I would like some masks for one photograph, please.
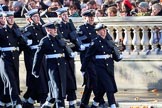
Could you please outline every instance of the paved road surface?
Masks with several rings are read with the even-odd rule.
[[[151,90],[147,90],[149,91],[145,90],[119,90],[118,93],[115,94],[116,98],[117,103],[118,101],[119,107],[120,108],[151,108],[150,106],[154,106],[153,108],[162,108],[162,91],[159,91],[155,89]],[[80,99],[83,92],[83,88],[81,88],[77,90],[77,98],[78,96],[77,103],[81,102],[80,101]],[[90,99],[91,103],[94,95],[92,93],[91,100]],[[40,105],[36,104],[35,106],[37,106],[34,108],[39,108],[38,106]],[[107,100],[106,96],[105,95],[105,100]],[[21,90],[25,91],[25,87],[24,89]]]

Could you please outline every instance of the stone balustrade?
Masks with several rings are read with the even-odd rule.
[[[124,48],[122,53],[123,53],[124,58],[121,62],[115,63],[116,80],[117,82],[118,87],[122,89],[150,89],[155,88],[162,89],[162,85],[161,87],[162,81],[162,52],[161,48],[162,44],[162,18],[157,16],[153,17],[154,16],[146,16],[144,17],[117,17],[105,18],[107,17],[100,18],[96,18],[94,22],[98,22],[102,23],[106,25],[109,33],[113,38],[116,43],[123,46]],[[79,57],[76,57],[76,74],[78,86],[81,87],[82,81],[82,79],[80,71],[80,64]],[[82,18],[72,18],[73,21],[76,27],[84,23],[84,19]],[[26,22],[25,19],[20,18],[16,18],[16,22],[20,27],[24,26]],[[58,19],[56,18],[49,18],[51,19],[44,18],[45,23],[46,22],[50,20],[51,21],[58,21]]]
[[[125,47],[124,52],[126,52],[130,54],[133,53],[137,53],[138,55],[143,54],[141,55],[145,54],[147,55],[152,53],[159,54],[161,50],[158,48],[161,48],[162,42],[162,36],[161,38],[162,32],[161,28],[162,26],[162,19],[159,17],[155,17],[150,16],[146,17],[113,17],[109,18],[105,17],[101,18],[96,18],[95,21],[98,22],[105,24],[107,27],[108,25],[108,31],[113,38],[116,43],[118,43],[122,42],[122,43]],[[82,18],[72,18],[72,19],[75,24],[75,26],[78,26],[84,23],[84,19]],[[26,22],[25,19],[16,19],[16,23],[17,22],[19,26],[24,26]],[[50,20],[51,21],[59,21],[58,18],[52,18],[46,19],[48,18],[44,18],[45,23],[46,22]]]

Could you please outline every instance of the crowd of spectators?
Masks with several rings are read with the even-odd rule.
[[[1,0],[0,3],[0,9],[1,11],[5,11],[9,10],[11,11],[15,11],[15,17],[25,17],[24,13],[25,13],[31,9],[35,9],[35,8],[39,9],[39,12],[42,13],[46,13],[47,16],[50,17],[57,17],[57,15],[55,11],[59,8],[64,7],[68,7],[68,12],[70,17],[81,17],[83,12],[88,9],[94,9],[96,17],[105,17],[124,16],[161,16],[162,14],[162,2],[159,0]],[[40,14],[43,15],[45,15],[44,14]]]

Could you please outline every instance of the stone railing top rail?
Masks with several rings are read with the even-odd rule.
[[[162,17],[160,16],[143,16],[139,17],[101,17],[95,18],[95,22],[100,22],[106,24],[108,26],[162,26]],[[75,17],[71,18],[75,24],[76,26],[80,25],[84,23],[84,18],[80,17]],[[27,23],[25,19],[26,18],[15,18],[16,23],[20,26],[22,26],[26,24]],[[48,20],[55,21],[59,21],[59,19],[57,18],[52,18],[46,19],[48,18],[44,18],[42,19],[46,22],[48,22]]]

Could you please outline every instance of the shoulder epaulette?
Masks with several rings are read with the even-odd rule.
[[[91,43],[89,44],[92,46],[93,46],[95,42],[98,38],[97,36],[96,38],[92,39]]]
[[[94,39],[91,40],[94,41],[98,39],[99,38],[98,34]]]
[[[26,25],[26,27],[33,27],[33,24],[28,24],[30,25]]]

